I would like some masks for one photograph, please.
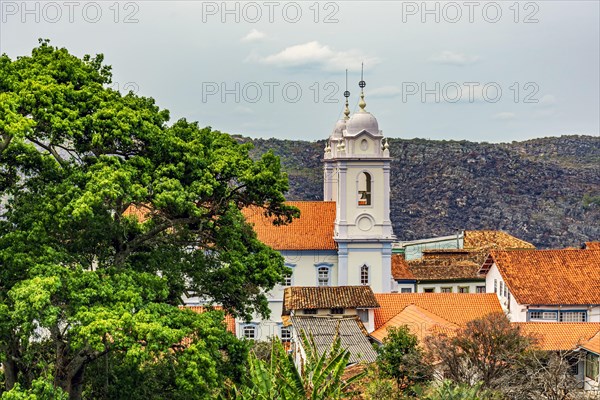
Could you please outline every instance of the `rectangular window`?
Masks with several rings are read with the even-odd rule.
[[[344,309],[342,308],[332,308],[330,311],[331,314],[344,314]]]
[[[313,315],[317,314],[317,310],[315,309],[304,309],[303,312],[304,315]]]
[[[328,267],[319,267],[318,270],[318,286],[328,286],[329,284],[329,271],[330,271]]]
[[[585,311],[569,312],[562,312],[561,310],[559,318],[560,323],[561,322],[586,322],[587,318],[587,314]]]
[[[290,342],[291,340],[291,328],[289,327],[281,327],[280,334],[280,340],[283,342]]]
[[[369,268],[367,265],[363,265],[360,270],[360,281],[361,285],[369,285]]]
[[[291,276],[286,276],[284,277],[284,281],[283,285],[286,286],[291,286],[292,284],[292,276],[290,275]]]
[[[499,295],[502,296],[504,292],[504,284],[502,280],[500,283],[500,286]]]
[[[249,339],[256,339],[257,330],[256,326],[252,325],[245,325],[242,330],[243,336],[244,338]]]
[[[543,320],[556,321],[557,319],[557,314],[556,312],[544,311],[530,311],[529,314],[529,319],[532,320]]]
[[[600,357],[590,353],[588,353],[586,357],[585,364],[585,376],[590,379],[594,380],[594,381],[598,379],[600,365],[599,367]]]
[[[424,288],[424,293],[433,293],[435,292],[435,288]]]
[[[476,293],[486,293],[486,287],[484,286],[476,286]]]
[[[369,321],[369,310],[357,310],[357,313],[360,319],[363,323],[368,323]]]
[[[494,279],[494,293],[498,294],[496,293],[498,293],[497,287],[498,289],[497,281],[498,280]]]
[[[469,287],[467,286],[459,286],[458,288],[458,292],[461,293],[469,293]]]
[[[401,288],[401,293],[412,293],[412,288]]]
[[[441,293],[452,293],[452,287],[442,287],[441,289]]]

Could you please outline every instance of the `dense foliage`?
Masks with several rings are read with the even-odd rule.
[[[239,210],[248,206],[262,207],[279,224],[290,220],[297,212],[283,204],[288,178],[281,172],[278,158],[270,152],[253,161],[249,156],[250,145],[237,143],[230,136],[182,119],[168,126],[169,113],[157,107],[152,99],[110,90],[111,68],[103,64],[103,55],[79,58],[42,40],[30,55],[12,60],[4,54],[0,59],[0,350],[6,390],[30,391],[48,381],[68,393],[70,397],[144,398],[157,389],[163,398],[214,398],[225,380],[239,380],[246,347],[225,330],[221,313],[209,312],[201,315],[178,308],[183,294],[193,294],[222,305],[231,314],[248,318],[253,313],[268,314],[265,293],[287,273],[281,255],[259,242]],[[139,378],[154,382],[146,387],[139,387]]]

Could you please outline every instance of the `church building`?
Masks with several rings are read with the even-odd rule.
[[[390,166],[391,160],[388,144],[384,137],[377,120],[366,108],[364,92],[365,83],[362,79],[359,84],[361,91],[358,111],[352,115],[348,107],[349,91],[344,92],[346,99],[343,118],[336,123],[324,150],[324,201],[288,202],[300,210],[301,216],[288,225],[275,227],[259,210],[245,209],[246,220],[253,225],[259,239],[282,253],[286,264],[293,272],[284,284],[274,288],[268,295],[271,312],[269,321],[257,319],[250,323],[239,322],[236,330],[240,336],[264,341],[273,335],[289,341],[290,333],[289,328],[284,327],[281,320],[284,288],[290,286],[346,286],[367,285],[376,293],[389,293],[394,283],[391,272],[393,232],[390,216]]]

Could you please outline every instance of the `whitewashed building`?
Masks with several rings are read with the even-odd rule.
[[[486,292],[496,293],[503,307],[512,322],[600,322],[600,250],[582,249],[565,249],[561,250],[534,250],[492,251],[480,269],[480,273],[486,275]]]

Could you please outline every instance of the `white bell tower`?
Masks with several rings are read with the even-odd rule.
[[[349,92],[345,90],[346,103],[343,120],[338,121],[325,148],[324,161],[324,201],[336,201],[336,214],[334,238],[338,245],[338,285],[370,285],[375,293],[391,292],[391,247],[394,237],[390,217],[390,162],[389,146],[378,126],[376,118],[365,110],[364,89],[366,85],[361,73],[359,111],[351,116],[348,107]]]

